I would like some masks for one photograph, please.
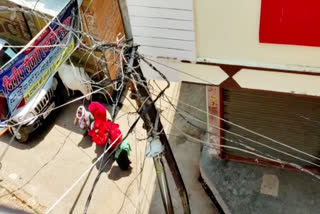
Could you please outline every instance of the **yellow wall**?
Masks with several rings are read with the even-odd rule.
[[[261,0],[194,0],[195,14],[196,44],[198,58],[210,58],[214,61],[219,62],[224,61],[230,64],[238,64],[262,67],[273,67],[265,65],[276,64],[282,64],[281,70],[290,67],[286,65],[310,66],[320,68],[320,48],[312,47],[285,45],[259,44],[259,32],[260,12]],[[295,66],[291,66],[291,70],[296,70]],[[316,71],[316,69],[312,68],[308,71]]]

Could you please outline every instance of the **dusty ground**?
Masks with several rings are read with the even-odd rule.
[[[25,145],[14,142],[4,158],[0,172],[3,181],[14,184],[11,191],[16,193],[25,192],[22,201],[28,202],[28,207],[33,208],[33,212],[44,213],[46,209],[52,206],[56,201],[79,177],[96,159],[101,153],[103,149],[91,143],[91,138],[83,136],[83,132],[73,125],[74,114],[81,102],[76,102],[51,115],[48,119],[46,124],[32,136],[29,143]],[[156,189],[157,183],[152,159],[145,159],[146,134],[140,121],[134,133],[129,136],[132,149],[131,157],[132,169],[128,171],[122,171],[115,162],[111,162],[101,177],[92,198],[88,213],[163,213],[163,209],[160,194]],[[193,213],[216,213],[215,209],[198,181],[200,152],[201,145],[189,144],[187,140],[178,136],[169,138],[187,187]],[[98,171],[95,166],[90,173],[62,200],[52,213],[82,213],[87,197]],[[124,134],[136,118],[136,114],[128,114],[134,108],[126,101],[116,121],[120,126]],[[170,184],[174,205],[177,213],[181,213],[179,199],[171,180]],[[161,101],[160,105],[166,118],[173,121],[175,114]],[[178,98],[180,94],[180,84],[173,84],[167,94]],[[10,133],[0,138],[0,153],[4,150],[10,139]],[[169,122],[164,124],[169,135],[176,135]],[[5,203],[0,201],[4,206]]]

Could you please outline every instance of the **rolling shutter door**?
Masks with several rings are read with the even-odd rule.
[[[224,112],[224,119],[231,121],[237,124],[298,149],[318,157],[320,156],[320,100],[315,98],[309,97],[296,96],[285,94],[261,92],[238,90],[223,90]],[[227,132],[223,133],[224,138],[223,143],[226,145],[241,147],[239,143],[244,144],[283,160],[289,161],[304,165],[309,164],[300,162],[295,159],[256,144]],[[290,149],[263,138],[230,124],[224,122],[223,128],[231,132],[233,132],[262,143],[298,156],[316,163],[316,160],[307,156],[298,153]],[[256,158],[254,156],[230,149],[225,148],[224,151],[227,154],[248,158]]]

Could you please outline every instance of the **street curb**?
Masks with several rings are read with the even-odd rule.
[[[47,208],[36,201],[34,197],[22,189],[17,188],[12,182],[6,181],[2,179],[0,179],[0,187],[4,189],[10,193],[7,193],[15,197],[24,204],[34,211],[34,212],[38,214],[42,214],[46,212]]]
[[[210,160],[209,162],[206,158],[208,154],[204,154],[207,153],[209,148],[204,146],[202,149],[200,157],[199,166],[200,171],[200,175],[202,178],[204,182],[210,190],[218,203],[219,203],[220,207],[224,213],[225,214],[231,214],[231,212],[229,208],[225,202],[215,186],[215,185],[210,179],[204,166],[206,164],[210,164]],[[204,138],[204,142],[207,144],[209,144],[209,137],[207,133]]]

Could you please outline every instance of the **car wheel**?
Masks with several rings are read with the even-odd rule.
[[[30,135],[22,130],[24,129],[20,129],[18,133],[17,130],[17,129],[13,127],[14,128],[9,128],[10,133],[15,136],[15,139],[20,143],[26,143],[28,140],[29,136]]]

